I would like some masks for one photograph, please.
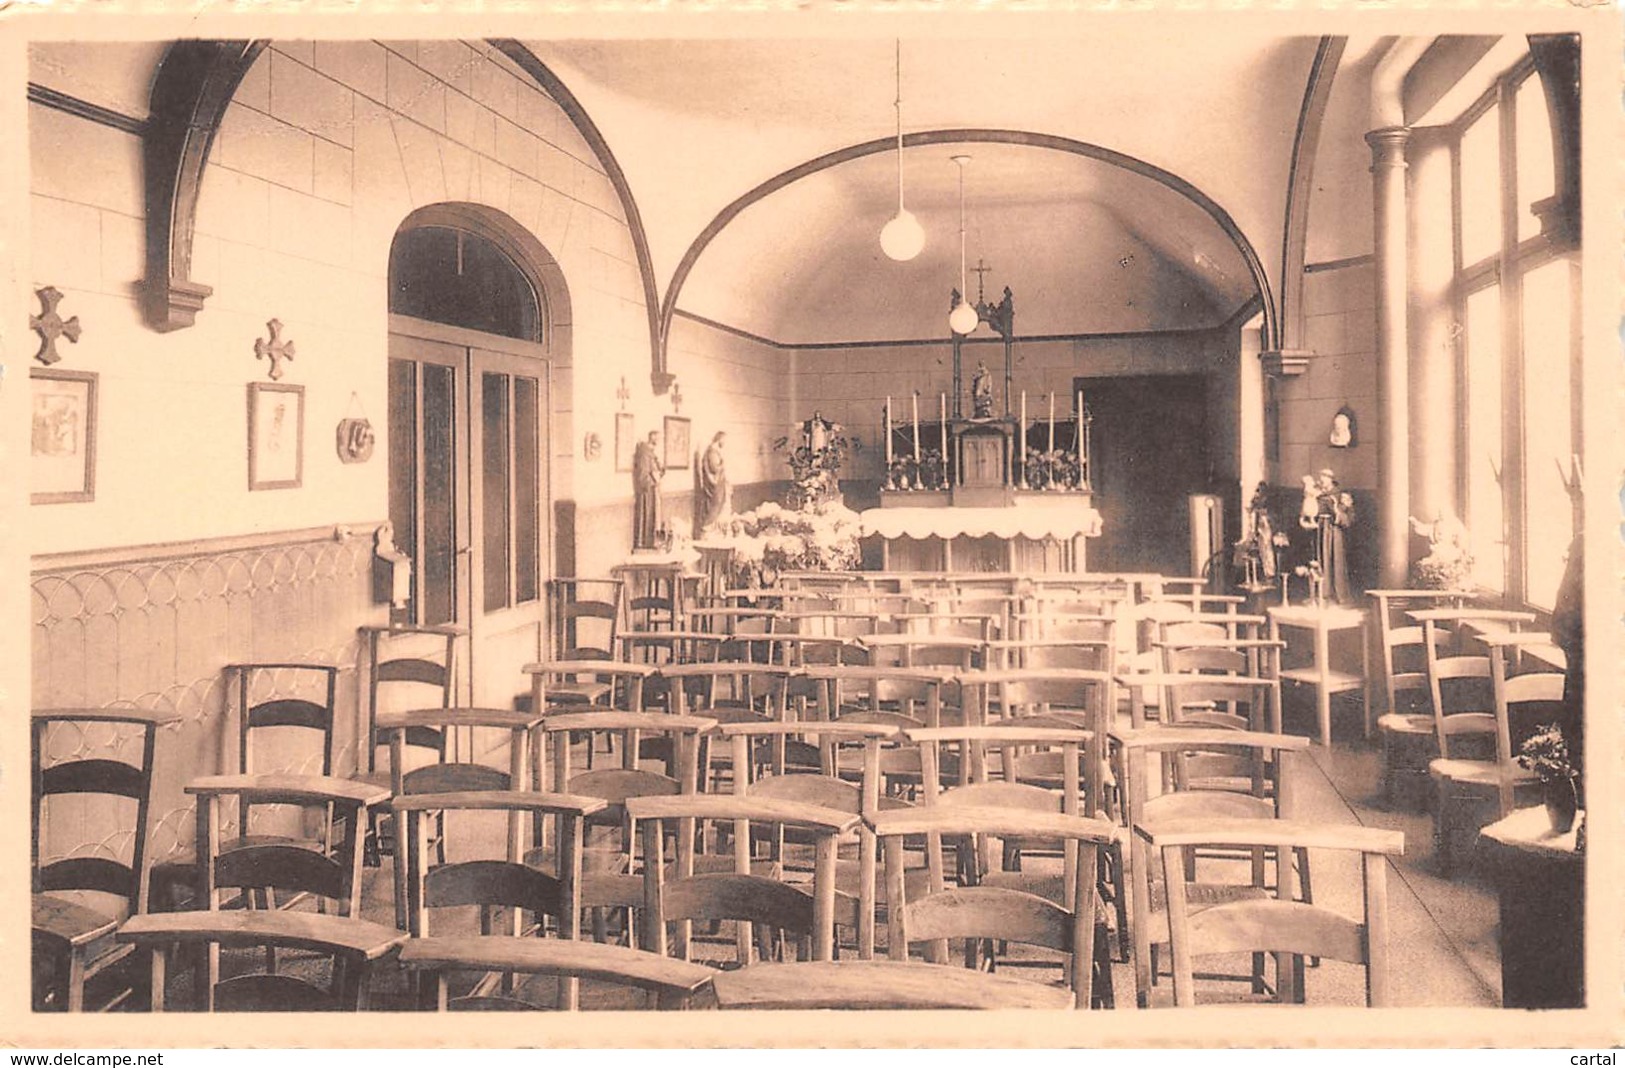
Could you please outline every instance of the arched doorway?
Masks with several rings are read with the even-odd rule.
[[[393,622],[423,626],[455,625],[468,629],[466,692],[474,705],[508,708],[527,687],[521,668],[543,655],[545,596],[553,538],[548,444],[550,440],[552,368],[568,355],[568,341],[553,323],[560,300],[567,303],[557,266],[535,240],[507,218],[477,205],[447,204],[417,210],[402,223],[391,248],[389,268],[389,451],[390,511],[398,546],[413,562],[409,602],[391,613]]]

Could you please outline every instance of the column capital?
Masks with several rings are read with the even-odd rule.
[[[1374,166],[1406,167],[1405,150],[1412,135],[1412,129],[1404,126],[1391,126],[1371,130],[1365,134],[1365,141],[1371,146]]]

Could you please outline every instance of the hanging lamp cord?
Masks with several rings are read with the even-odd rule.
[[[900,38],[895,41],[896,48],[895,63],[895,93],[894,106],[896,118],[898,205],[899,215],[904,211],[902,158],[903,146],[903,138],[901,117]]]

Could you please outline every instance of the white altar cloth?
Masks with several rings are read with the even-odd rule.
[[[915,538],[999,537],[1005,539],[1023,538],[1034,540],[1100,536],[1102,526],[1102,514],[1078,498],[1057,494],[1053,500],[1036,501],[1024,499],[1009,507],[880,508],[865,510],[859,517],[862,535],[877,535],[888,540],[902,537]]]

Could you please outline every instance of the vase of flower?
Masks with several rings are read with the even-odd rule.
[[[1544,805],[1554,834],[1567,834],[1573,827],[1578,811],[1578,802],[1575,781],[1572,777],[1560,777],[1544,781],[1543,786]]]
[[[1542,784],[1545,805],[1554,834],[1566,834],[1572,829],[1578,809],[1577,782],[1579,770],[1572,761],[1560,727],[1553,723],[1541,725],[1522,745],[1515,759],[1519,765],[1535,774]]]

